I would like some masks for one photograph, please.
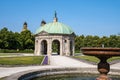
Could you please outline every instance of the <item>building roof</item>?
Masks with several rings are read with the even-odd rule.
[[[68,26],[62,23],[56,21],[56,22],[49,23],[44,25],[44,26],[39,27],[36,31],[36,35],[37,34],[41,32],[44,31],[50,34],[70,34],[74,33],[72,29]]]
[[[70,34],[74,33],[70,27],[62,23],[58,22],[57,14],[55,10],[55,14],[53,22],[51,23],[46,24],[46,23],[41,25],[41,27],[40,27],[36,30],[36,34],[40,33],[40,32],[44,31],[50,34]]]

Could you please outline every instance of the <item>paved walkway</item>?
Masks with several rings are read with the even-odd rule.
[[[51,64],[46,66],[34,66],[20,67],[11,67],[7,68],[3,67],[0,67],[0,77],[10,76],[11,75],[19,72],[31,70],[43,69],[48,68],[57,68],[61,67],[59,68],[64,67],[71,67],[72,69],[72,67],[87,68],[97,68],[97,66],[95,65],[89,64],[76,60],[73,59],[68,57],[60,56],[51,56],[50,58]],[[118,63],[111,66],[115,69],[120,69],[119,66],[120,68],[120,63]]]
[[[112,70],[113,69],[119,69],[120,71],[120,62],[117,63],[110,66]]]
[[[69,57],[61,56],[51,56],[50,63],[51,61],[51,65],[57,66],[68,67],[80,67],[85,68],[92,67],[96,68],[96,66],[91,64],[86,63],[73,59]]]

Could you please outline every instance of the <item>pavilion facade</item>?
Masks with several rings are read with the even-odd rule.
[[[71,28],[68,26],[62,23],[58,22],[57,15],[55,12],[55,16],[53,22],[45,24],[47,23],[44,21],[41,22],[41,26],[37,29],[35,37],[35,52],[34,50],[35,55],[56,55],[67,56],[74,55],[74,48],[75,50],[74,46],[75,48],[74,39],[75,35]],[[54,52],[54,47],[56,50],[56,52]]]

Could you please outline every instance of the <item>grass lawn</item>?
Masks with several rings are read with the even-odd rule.
[[[7,49],[0,49],[0,53],[34,53],[34,50],[30,49],[20,50],[13,50],[9,49],[11,50]]]
[[[0,53],[0,56],[20,56],[24,54],[34,54],[32,53]]]
[[[99,59],[93,56],[74,56],[74,58],[81,59],[92,62],[98,63],[99,61]]]
[[[98,63],[99,61],[99,59],[93,56],[74,56],[74,58],[81,59],[92,62]],[[108,58],[108,62],[111,62],[115,60],[120,60],[120,57],[113,57],[109,59]]]
[[[12,66],[17,65],[34,65],[41,64],[42,60],[43,60],[44,56],[24,56],[20,57],[1,57],[0,60],[0,65],[12,65],[10,66],[14,65]]]
[[[120,60],[120,56],[118,57],[113,57],[109,59],[108,58],[108,62],[111,62],[115,60]]]
[[[15,54],[11,53],[0,53],[0,56],[8,56],[17,55],[18,53]]]

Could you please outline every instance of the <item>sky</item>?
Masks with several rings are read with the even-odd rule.
[[[40,26],[41,21],[44,20],[48,23],[53,21],[55,10],[57,13],[58,21],[65,24],[70,26],[72,28],[76,35],[91,35],[104,36],[115,35],[120,34],[120,0],[0,0],[0,29],[4,28],[2,27],[6,27],[10,30],[14,32],[21,32],[21,31],[23,27],[23,23],[26,22],[28,23],[28,29],[31,30],[32,33],[36,33],[35,32]]]

